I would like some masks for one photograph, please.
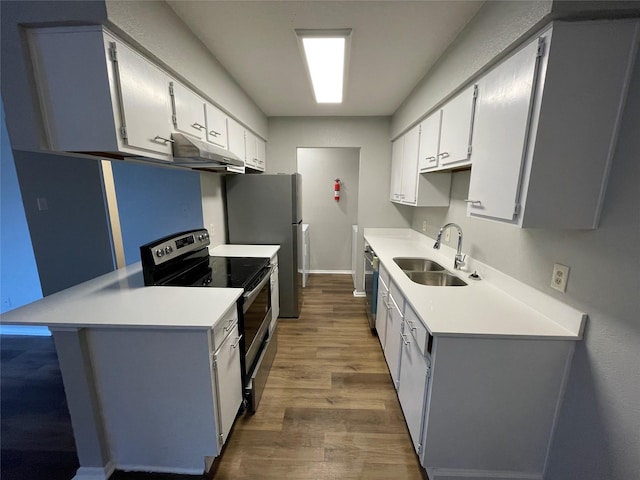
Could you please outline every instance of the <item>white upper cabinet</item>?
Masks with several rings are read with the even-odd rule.
[[[224,149],[228,149],[228,118],[226,114],[216,107],[209,103],[205,103],[206,140],[211,143],[216,145]]]
[[[90,27],[61,27],[30,30],[29,37],[35,77],[41,107],[46,138],[50,151],[99,152],[121,156],[142,156],[167,161],[171,161],[171,106],[168,91],[170,79],[163,71],[98,26]]]
[[[451,177],[450,173],[446,172],[431,173],[423,175],[419,174],[418,168],[419,164],[419,150],[421,143],[421,126],[418,125],[399,138],[392,142],[392,155],[390,197],[392,202],[415,206],[448,206],[450,189]]]
[[[105,46],[110,52],[113,71],[115,76],[119,80],[114,84],[117,87],[121,109],[120,114],[120,140],[126,147],[154,152],[169,156],[171,155],[171,127],[169,123],[170,106],[167,92],[169,81],[169,77],[154,65],[127,46],[119,42],[105,34]]]
[[[551,28],[480,78],[473,138],[473,160],[468,199],[468,212],[470,216],[502,221],[523,227],[588,229],[597,227],[624,102],[639,32],[638,21],[621,20],[617,21],[554,23]]]
[[[418,171],[418,152],[420,136],[420,131],[419,127],[415,127],[404,135],[404,140],[401,171],[401,181],[402,201],[409,204],[415,204],[416,200]]]
[[[43,120],[44,149],[105,157],[145,159],[169,162],[173,161],[172,132],[180,132],[230,151],[245,161],[247,147],[257,170],[265,170],[266,148],[264,140],[255,137],[245,146],[245,129],[209,101],[189,88],[112,34],[102,26],[83,26],[79,27],[53,27],[29,29],[27,31],[36,87]],[[244,172],[243,167],[227,167],[228,171]]]
[[[205,101],[198,95],[178,82],[172,81],[169,87],[173,108],[173,123],[176,130],[202,140],[206,139]]]
[[[433,113],[421,123],[421,136],[419,162],[421,172],[450,169],[464,167],[471,164],[471,143],[474,119],[475,98],[477,89],[475,85],[466,89],[450,100],[440,109]]]
[[[518,209],[519,180],[524,159],[529,120],[529,114],[533,100],[535,77],[538,60],[539,40],[535,40],[490,72],[479,81],[479,92],[476,104],[476,122],[474,136],[474,161],[468,197],[478,202],[470,204],[470,211],[501,219],[513,219]]]
[[[253,169],[264,172],[266,164],[266,146],[265,141],[246,129],[245,134],[245,165]]]
[[[404,137],[401,137],[392,142],[391,174],[390,175],[390,201],[402,203],[402,177],[403,169],[402,167],[403,157]]]
[[[471,153],[470,149],[474,115],[474,109],[476,93],[476,87],[472,86],[464,91],[445,104],[442,110],[441,128],[439,150],[439,165],[442,167],[460,167],[471,163],[470,157]]]
[[[245,137],[245,132],[244,127],[232,118],[228,118],[227,122],[228,132],[228,150],[239,158],[246,162]]]
[[[421,131],[419,149],[419,170],[423,171],[435,169],[438,165],[438,152],[440,137],[440,128],[441,124],[442,110],[438,110],[421,122]]]
[[[262,171],[264,171],[266,167],[266,142],[262,139],[256,136],[256,150],[257,168]]]

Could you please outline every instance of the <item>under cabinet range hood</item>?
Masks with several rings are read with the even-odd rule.
[[[174,165],[194,168],[219,169],[227,169],[227,167],[244,167],[244,161],[239,158],[229,151],[221,148],[214,145],[181,133],[173,132],[172,137],[173,159],[172,164]]]

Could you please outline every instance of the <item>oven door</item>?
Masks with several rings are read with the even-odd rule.
[[[256,287],[243,295],[242,319],[245,344],[245,380],[250,377],[268,330],[271,318],[271,300],[270,279],[271,267],[264,269],[262,279]]]

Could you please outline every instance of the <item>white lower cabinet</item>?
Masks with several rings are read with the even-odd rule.
[[[395,388],[398,389],[400,369],[400,358],[402,341],[401,330],[403,321],[402,306],[398,305],[396,299],[390,294],[387,301],[389,306],[388,310],[384,348],[384,353],[387,363]],[[398,299],[402,305],[404,299]]]
[[[416,339],[412,334],[409,323],[403,322],[401,365],[399,377],[398,395],[401,406],[416,452],[420,453],[424,414],[424,403],[430,371],[430,360],[423,355]]]
[[[375,327],[381,346],[385,346],[386,331],[388,311],[388,295],[389,291],[387,286],[381,276],[379,276],[378,285],[378,293],[376,311],[376,316]]]
[[[219,430],[219,442],[220,448],[225,443],[240,407],[243,396],[240,361],[240,338],[237,322],[213,356],[212,366],[214,374],[214,386],[217,403],[217,407]]]
[[[554,427],[557,410],[567,378],[575,344],[572,340],[520,337],[491,337],[480,335],[433,335],[391,277],[379,283],[379,315],[387,311],[380,304],[386,297],[390,308],[386,322],[386,335],[381,337],[387,362],[414,447],[431,480],[494,478],[513,480],[525,478],[542,479]],[[429,295],[429,287],[425,287],[424,295]],[[381,263],[380,272],[386,271]]]

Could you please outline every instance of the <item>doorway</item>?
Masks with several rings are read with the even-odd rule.
[[[337,147],[335,148],[297,148],[297,171],[302,177],[302,193],[301,197],[303,222],[309,225],[309,273],[352,273],[352,248],[353,226],[357,225],[358,213],[359,173],[360,147]],[[334,186],[336,179],[340,179],[340,197],[338,202],[334,198]]]

